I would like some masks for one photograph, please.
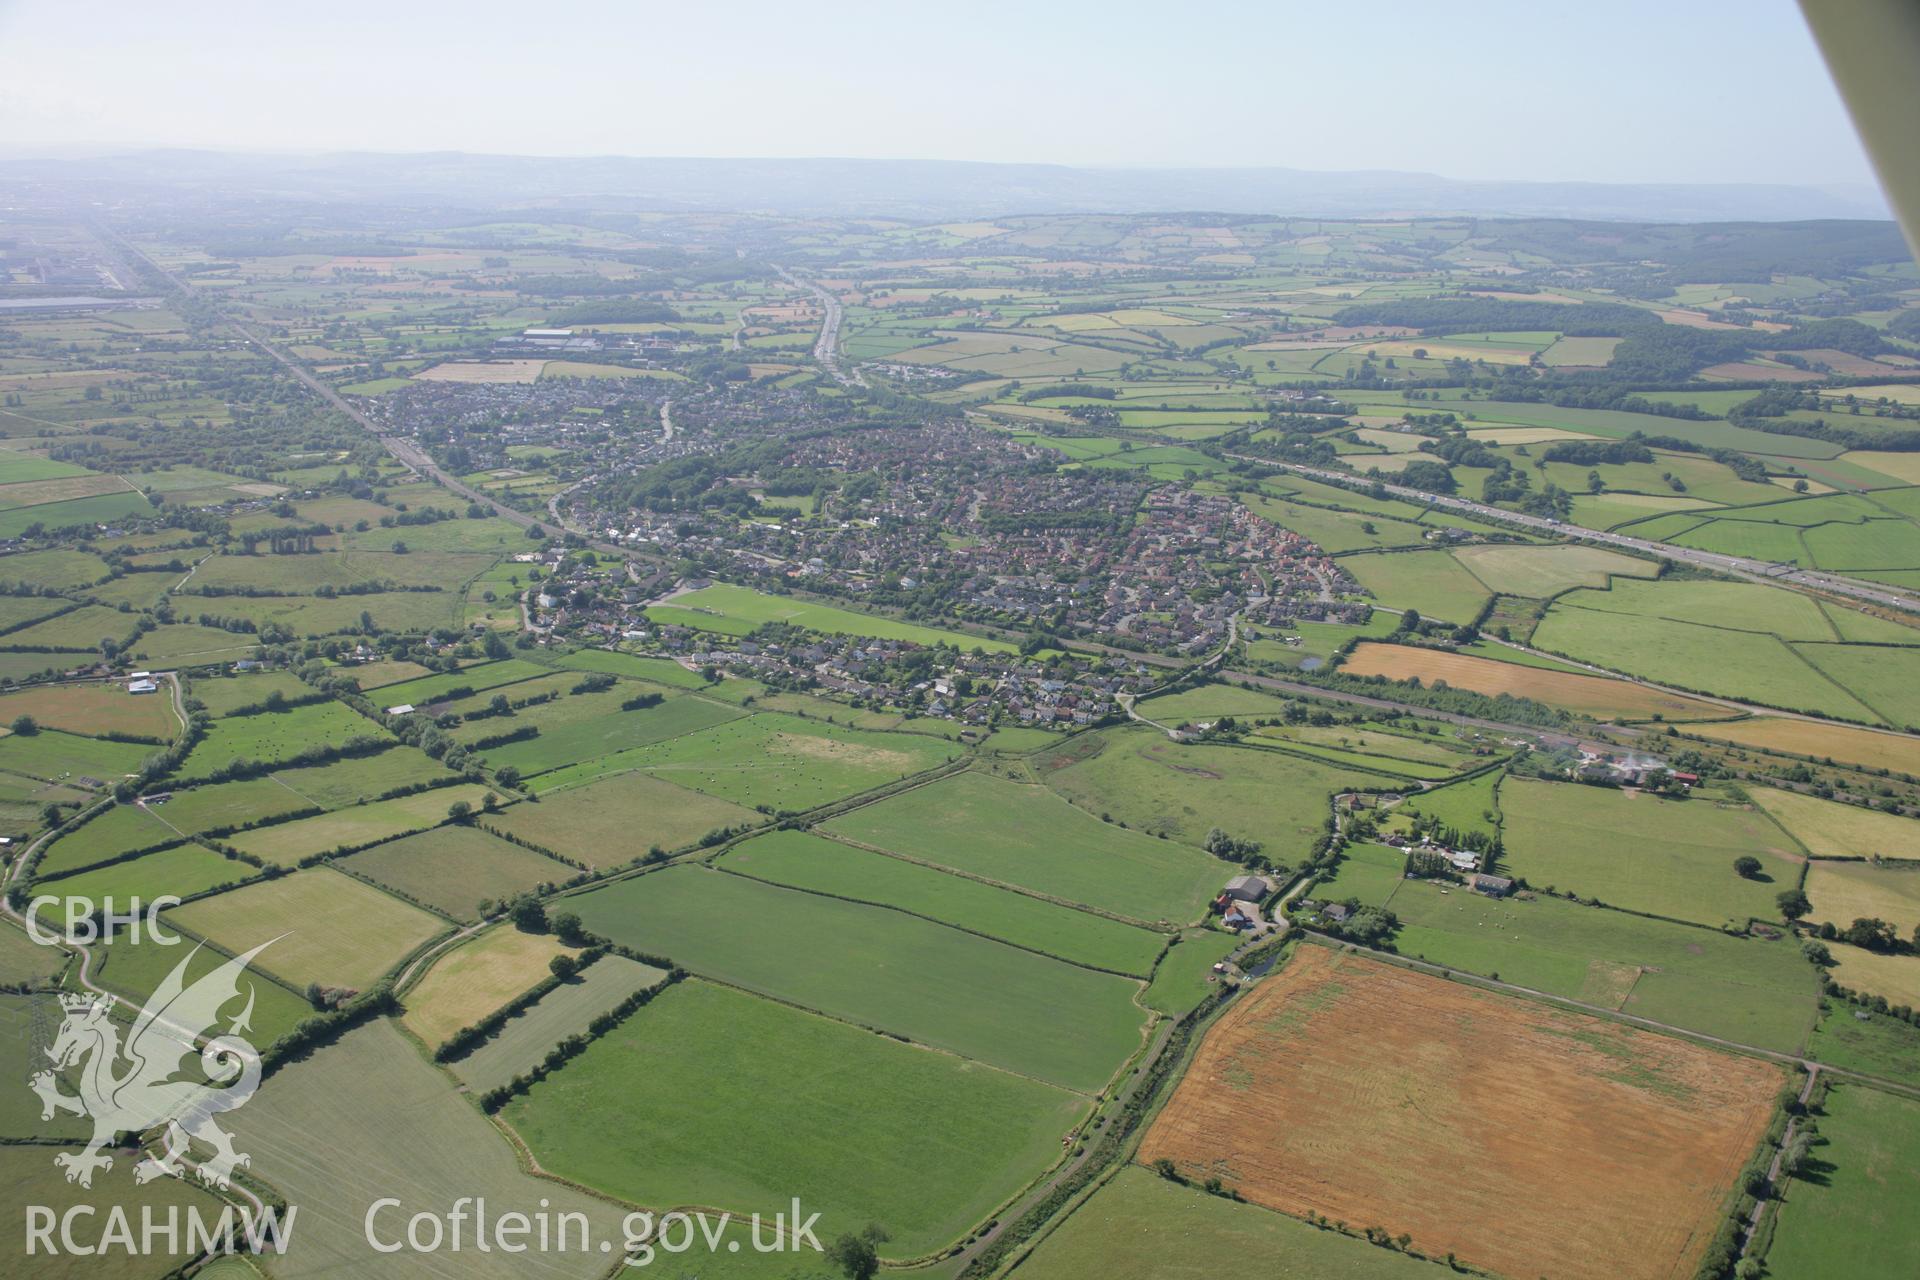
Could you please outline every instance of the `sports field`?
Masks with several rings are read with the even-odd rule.
[[[1364,641],[1343,662],[1339,670],[1348,675],[1379,676],[1398,681],[1417,679],[1430,686],[1438,681],[1493,697],[1508,694],[1601,720],[1648,720],[1657,716],[1676,721],[1723,718],[1739,712],[1703,700],[1652,689],[1624,680],[1544,669],[1516,662],[1498,661],[1434,649]]]
[[[741,1211],[782,1208],[798,1190],[810,1209],[822,1211],[821,1239],[877,1221],[888,1231],[887,1255],[915,1257],[956,1239],[1060,1155],[1060,1140],[1082,1117],[1084,1101],[1051,1086],[923,1050],[741,992],[695,980],[671,987],[504,1113],[544,1166],[562,1176],[642,1204],[700,1203]],[[614,1134],[646,1134],[644,1142],[610,1140]]]
[[[323,985],[364,990],[415,947],[449,927],[435,916],[323,866],[192,902],[167,913],[167,918],[235,953],[275,939],[254,963],[298,988],[317,981]]]
[[[1195,848],[1171,841],[1161,841],[1099,821],[1046,789],[970,771],[861,808],[825,824],[825,829],[842,837],[973,876],[1150,923],[1194,919],[1228,876],[1228,866]]]
[[[1088,970],[897,912],[780,888],[705,868],[677,867],[623,881],[567,900],[590,932],[673,959],[687,969],[982,1061],[1088,1092],[1098,1089],[1138,1043],[1143,1014],[1132,1002],[1137,982]]]
[[[1141,1143],[1139,1160],[1171,1159],[1191,1178],[1217,1176],[1256,1205],[1409,1233],[1416,1247],[1508,1275],[1664,1280],[1691,1275],[1740,1167],[1765,1131],[1785,1072],[1774,1066],[1529,1002],[1509,999],[1309,944],[1230,1009],[1204,1039],[1187,1074]]]
[[[724,870],[812,892],[887,906],[1082,965],[1143,977],[1149,976],[1167,936],[943,871],[799,831],[775,831],[738,845],[716,862]]]
[[[1805,856],[1792,840],[1755,808],[1717,802],[1709,792],[1678,800],[1608,788],[1510,778],[1500,788],[1506,851],[1503,865],[1532,885],[1633,910],[1716,926],[1730,920],[1778,919],[1775,895],[1797,882]],[[1756,879],[1743,878],[1732,869],[1736,857],[1756,856],[1764,866]]]
[[[1784,1280],[1901,1275],[1920,1252],[1920,1221],[1911,1210],[1920,1196],[1920,1103],[1860,1085],[1833,1084],[1817,1121],[1819,1141],[1801,1175],[1788,1180],[1767,1262],[1768,1273]]]

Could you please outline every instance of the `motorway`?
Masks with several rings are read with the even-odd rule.
[[[823,308],[824,317],[821,330],[813,350],[814,358],[834,380],[844,385],[866,387],[867,383],[857,370],[846,370],[841,367],[837,348],[843,316],[842,304],[830,291],[800,278],[784,267],[776,265],[775,269],[788,283],[811,293]]]
[[[1736,557],[1574,525],[1563,522],[1519,513],[1457,497],[1432,494],[1401,485],[1382,484],[1383,490],[1391,496],[1506,524],[1656,555],[1701,568],[1767,582],[1786,582],[1911,612],[1920,612],[1920,595],[1844,576],[1745,557]],[[1227,458],[1283,469],[1350,488],[1358,478],[1349,473],[1247,455],[1223,454]],[[1168,439],[1168,443],[1190,444]]]

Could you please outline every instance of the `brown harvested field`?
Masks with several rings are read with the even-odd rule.
[[[413,375],[414,380],[496,384],[511,383],[531,383],[537,380],[546,363],[544,359],[513,359],[487,362],[451,362],[424,369]]]
[[[1651,719],[1656,713],[1670,720],[1721,718],[1738,714],[1725,707],[1681,695],[1666,693],[1622,680],[1556,671],[1447,652],[1392,644],[1370,642],[1359,644],[1339,668],[1343,673],[1362,676],[1379,675],[1395,680],[1419,679],[1428,686],[1441,679],[1451,686],[1493,696],[1504,692],[1603,720]]]
[[[1768,750],[1823,759],[1828,758],[1838,762],[1920,776],[1920,739],[1903,735],[1780,717],[1760,717],[1718,725],[1692,727],[1686,731],[1704,737]]]
[[[1511,1277],[1553,1276],[1557,1280],[1677,1280],[1693,1276],[1746,1160],[1765,1134],[1785,1072],[1771,1064],[1305,944],[1282,969],[1254,986],[1208,1033],[1184,1079],[1143,1140],[1139,1160],[1170,1159],[1191,1178],[1218,1177],[1251,1202],[1301,1217],[1313,1212],[1357,1228],[1380,1225],[1431,1257],[1452,1251],[1468,1264]]]

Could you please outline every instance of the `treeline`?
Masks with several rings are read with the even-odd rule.
[[[551,326],[606,324],[677,323],[683,319],[679,312],[664,303],[630,298],[612,298],[575,305],[552,316],[545,322]]]

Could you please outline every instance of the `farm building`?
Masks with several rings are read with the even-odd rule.
[[[1238,930],[1256,929],[1262,924],[1256,904],[1234,901],[1223,912],[1222,921],[1228,928]]]
[[[1224,890],[1225,896],[1244,902],[1256,902],[1267,896],[1272,889],[1263,877],[1249,874],[1237,877],[1229,881]]]
[[[149,679],[133,679],[128,686],[128,692],[132,694],[146,694],[156,692],[158,687],[156,682]]]
[[[1477,892],[1494,897],[1505,897],[1513,891],[1514,883],[1510,878],[1486,874],[1477,874],[1473,878],[1471,887]]]

